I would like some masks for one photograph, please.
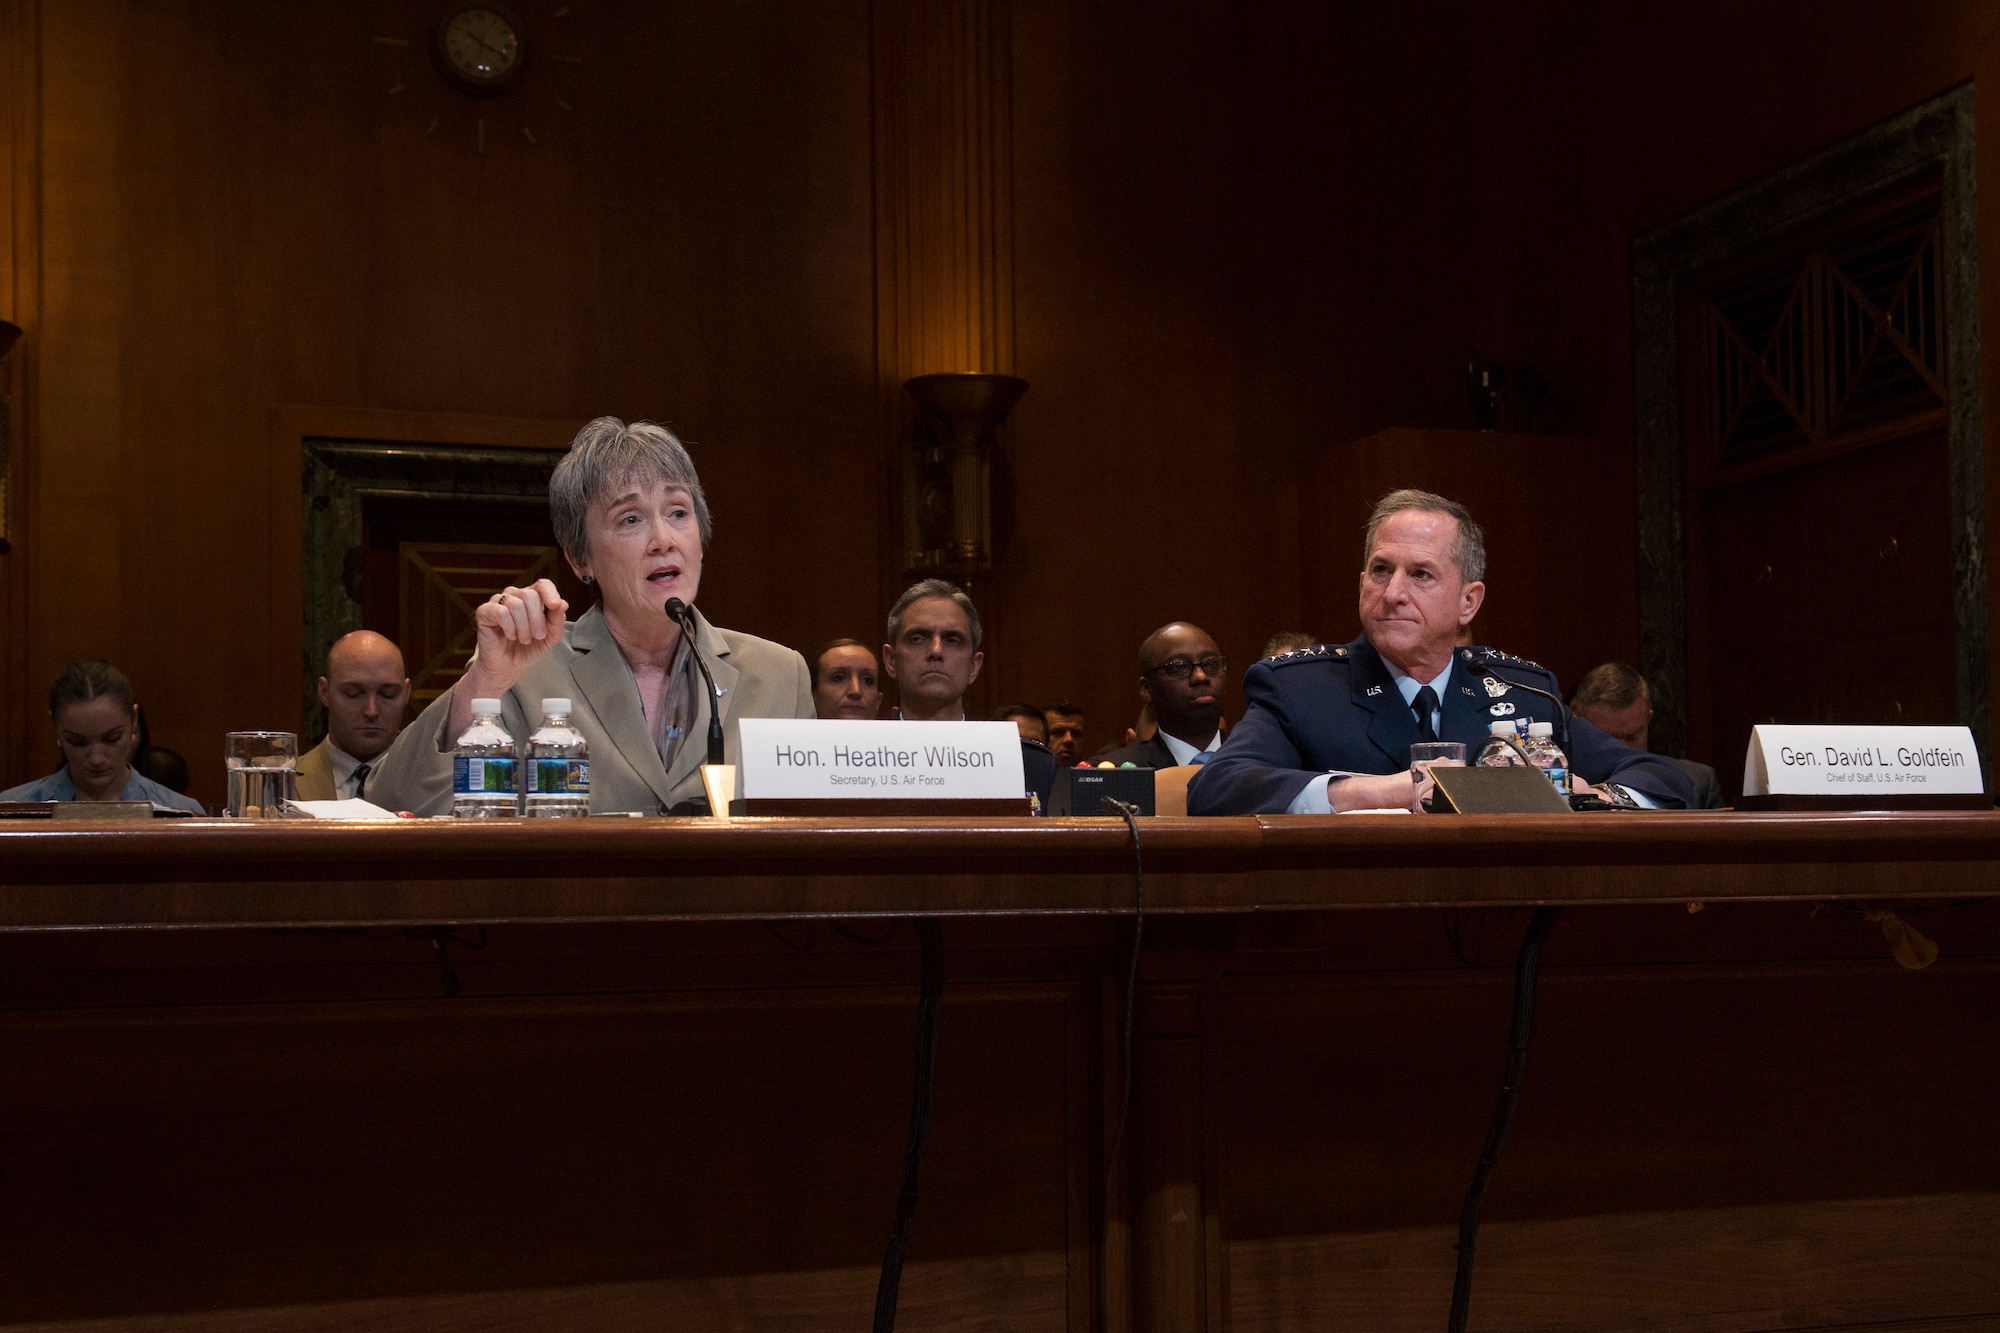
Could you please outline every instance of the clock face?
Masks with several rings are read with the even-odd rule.
[[[456,10],[442,19],[435,31],[434,52],[445,75],[467,92],[489,94],[504,91],[518,81],[525,68],[525,52],[518,23],[501,8],[477,4]]]

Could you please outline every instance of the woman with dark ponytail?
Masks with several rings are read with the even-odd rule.
[[[163,808],[205,813],[199,803],[139,774],[131,764],[142,739],[136,701],[130,680],[112,664],[99,660],[78,660],[66,665],[51,689],[49,707],[64,765],[48,777],[0,793],[0,801],[70,801],[91,802],[146,801]]]

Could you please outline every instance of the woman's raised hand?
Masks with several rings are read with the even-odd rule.
[[[534,662],[562,640],[567,604],[551,580],[543,578],[526,588],[508,586],[479,606],[476,611],[477,651],[467,670],[464,684],[476,686],[477,696],[497,696],[511,688]]]

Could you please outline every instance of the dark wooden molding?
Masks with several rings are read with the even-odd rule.
[[[1981,421],[1973,86],[1968,83],[1635,239],[1632,247],[1634,372],[1639,516],[1642,667],[1654,692],[1653,743],[1665,753],[1686,755],[1689,665],[1687,660],[1685,442],[1682,414],[1679,291],[1686,276],[1925,173],[1940,173],[1943,180],[1954,598],[1958,633],[1958,694],[1961,721],[1972,729],[1992,781],[1987,639],[1988,603],[1984,558],[1984,469]]]
[[[614,819],[561,822],[432,820],[363,825],[203,820],[118,824],[0,821],[0,930],[79,927],[363,925],[554,921],[770,920],[850,915],[1129,914],[1133,909],[1131,834],[1123,821],[1105,819],[871,818]],[[2000,896],[2000,812],[1745,814],[1727,812],[1570,816],[1152,818],[1142,823],[1149,913],[1202,914],[1452,905],[1862,899],[1967,899]]]

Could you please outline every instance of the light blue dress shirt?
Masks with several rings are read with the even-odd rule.
[[[1177,765],[1183,766],[1195,763],[1199,755],[1211,754],[1220,749],[1222,741],[1222,735],[1219,727],[1206,746],[1199,750],[1192,745],[1162,730],[1158,732],[1159,737],[1168,748]]]
[[[159,808],[181,810],[205,815],[205,808],[192,798],[178,793],[139,774],[136,769],[130,769],[127,782],[118,796],[121,801],[146,801]],[[51,801],[72,802],[78,798],[66,765],[55,773],[39,780],[0,792],[0,801],[45,802]]]

